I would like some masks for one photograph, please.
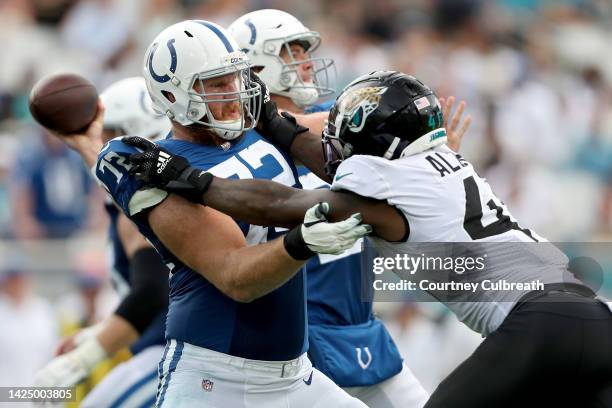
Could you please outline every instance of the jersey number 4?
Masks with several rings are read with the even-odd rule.
[[[507,215],[503,214],[503,208],[496,203],[492,198],[486,203],[489,209],[496,212],[496,220],[492,223],[486,226],[482,224],[483,212],[479,189],[474,177],[470,176],[463,180],[466,197],[466,207],[463,227],[470,237],[474,240],[481,239],[497,235],[513,230],[521,231],[535,241],[536,240],[528,229],[523,229]]]

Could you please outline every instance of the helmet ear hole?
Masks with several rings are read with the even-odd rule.
[[[342,147],[342,151],[343,157],[349,157],[352,155],[353,151],[353,146],[349,143],[347,143]]]
[[[177,100],[176,99],[173,93],[168,91],[163,90],[161,91],[162,95],[170,102],[173,103]]]
[[[292,79],[292,77],[289,73],[285,72],[286,73],[282,73],[281,76],[280,81],[282,86],[287,87],[291,85],[293,77]]]

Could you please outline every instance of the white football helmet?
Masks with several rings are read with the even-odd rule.
[[[105,107],[104,124],[104,129],[118,130],[124,135],[131,135],[140,136],[153,141],[163,138],[168,134],[171,128],[171,122],[165,115],[157,113],[153,110],[152,103],[146,87],[144,77],[131,77],[116,82],[105,89],[100,96]]]
[[[252,66],[263,68],[258,74],[267,86],[272,94],[282,95],[291,98],[294,103],[301,107],[305,107],[314,104],[319,98],[331,95],[335,92],[334,86],[336,73],[333,59],[313,58],[312,53],[319,47],[321,40],[319,33],[308,29],[295,17],[283,11],[272,9],[263,9],[243,15],[231,24],[228,29],[241,48],[248,56]],[[298,61],[293,59],[290,47],[291,42],[299,42],[311,56],[307,59]],[[299,65],[310,62],[313,64],[313,82],[304,82],[300,76],[298,70]],[[287,63],[279,56],[284,47],[291,61]]]
[[[199,124],[210,128],[220,137],[227,140],[233,140],[245,131],[256,127],[261,107],[259,103],[260,86],[250,80],[249,60],[226,30],[213,23],[202,20],[187,20],[168,27],[157,36],[146,52],[144,62],[144,77],[155,109],[184,126]],[[208,103],[230,103],[237,100],[241,109],[240,119],[231,120],[221,120],[214,117],[209,108]],[[229,75],[235,75],[235,91],[227,92],[207,93],[204,86],[207,79]],[[193,88],[198,85],[199,91]]]

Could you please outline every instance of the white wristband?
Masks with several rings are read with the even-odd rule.
[[[68,353],[71,357],[76,359],[81,362],[83,367],[90,371],[94,369],[99,363],[107,357],[107,353],[95,336],[93,336],[85,340],[85,341],[72,351]]]
[[[74,342],[76,346],[77,346],[83,343],[88,339],[92,337],[96,337],[102,330],[104,326],[105,322],[100,322],[96,324],[85,328],[79,331],[74,337]]]

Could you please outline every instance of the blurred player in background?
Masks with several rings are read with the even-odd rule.
[[[116,406],[151,406],[154,402],[157,385],[157,366],[163,351],[165,322],[168,300],[168,270],[155,250],[138,231],[137,227],[118,209],[109,197],[105,205],[110,220],[109,235],[111,276],[113,285],[122,300],[113,315],[97,325],[82,330],[75,335],[64,340],[57,351],[58,356],[38,373],[37,384],[48,386],[72,386],[87,377],[102,360],[129,346],[133,357],[115,368],[87,396],[81,406],[85,407]],[[98,115],[93,126],[103,126],[102,138],[67,137],[62,140],[79,152],[88,166],[93,168],[98,152],[104,143],[120,135],[139,135],[154,141],[163,137],[170,131],[170,121],[164,116],[153,111],[143,77],[134,77],[118,81],[110,86],[100,95],[101,101]]]
[[[20,239],[66,239],[78,233],[93,217],[91,204],[97,197],[92,192],[94,184],[78,156],[46,130],[38,128],[38,142],[16,152],[17,159],[11,173],[12,227],[13,234]]]
[[[309,356],[315,367],[322,371],[351,394],[370,406],[381,407],[421,407],[427,401],[428,395],[406,365],[402,365],[402,359],[393,341],[382,323],[374,317],[371,303],[361,301],[361,241],[340,256],[319,255],[308,262],[306,268],[308,275]],[[254,70],[265,84],[278,108],[294,115],[313,132],[321,131],[334,100],[318,103],[323,99],[332,97],[334,83],[333,60],[313,57],[312,53],[319,47],[321,39],[318,33],[308,29],[293,16],[280,10],[267,9],[244,14],[229,26],[229,31],[249,57]],[[300,182],[305,189],[329,188],[329,185],[303,166],[299,166]],[[467,124],[456,130],[464,107],[462,102],[450,128],[453,142],[458,145],[471,119],[467,118]],[[446,110],[450,111],[454,99],[450,99]]]
[[[2,262],[0,266],[0,320],[2,324],[2,330],[0,334],[0,387],[30,385],[37,369],[52,357],[54,346],[57,341],[59,332],[51,306],[48,301],[34,292],[31,275],[27,270],[27,262],[13,254],[9,254],[5,251],[0,251]]]
[[[337,254],[351,246],[370,229],[360,224],[358,214],[336,224],[327,223],[324,214],[329,210],[326,204],[315,205],[304,218],[304,224],[282,236],[284,232],[240,222],[214,210],[190,203],[183,198],[146,186],[131,174],[127,158],[139,150],[113,139],[100,151],[96,175],[122,209],[157,249],[170,269],[170,301],[166,332],[168,343],[159,366],[160,382],[156,402],[159,407],[230,406],[310,407],[315,406],[364,406],[312,367],[305,353],[308,348],[304,272],[299,268],[316,252]],[[221,177],[273,179],[291,186],[299,186],[295,167],[289,158],[253,130],[257,122],[261,97],[259,85],[250,80],[248,59],[224,29],[208,21],[192,20],[172,25],[161,32],[147,50],[144,63],[144,75],[154,106],[173,120],[172,135],[158,144],[188,157],[201,171],[208,170]],[[168,164],[162,160],[154,165],[162,172]]]

